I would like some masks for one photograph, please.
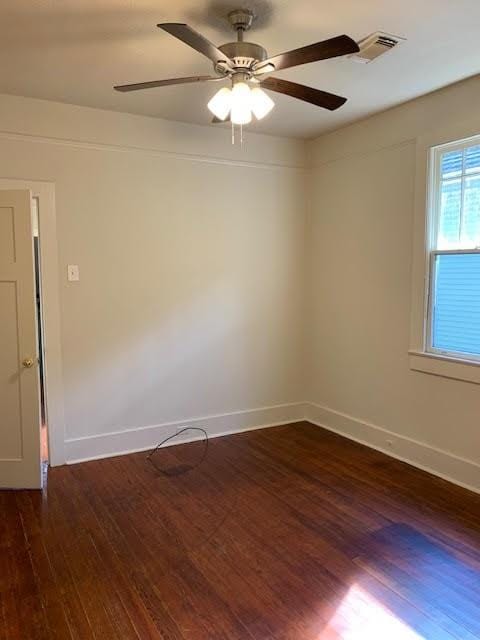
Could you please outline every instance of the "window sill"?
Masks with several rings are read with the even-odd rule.
[[[409,350],[409,363],[410,369],[447,378],[466,381],[471,383],[480,384],[480,361],[476,361],[466,360],[444,355],[419,351]]]

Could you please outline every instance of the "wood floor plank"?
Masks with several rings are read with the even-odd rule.
[[[394,638],[398,640],[473,640],[480,637],[480,497],[384,455],[304,422],[211,440],[203,462],[204,442],[161,449],[154,457],[155,468],[142,453],[51,469],[46,491],[0,492],[0,640],[98,640],[328,640]]]

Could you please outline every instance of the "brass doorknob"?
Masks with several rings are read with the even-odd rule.
[[[32,358],[26,358],[22,361],[22,365],[26,368],[31,368],[34,364],[34,359]]]

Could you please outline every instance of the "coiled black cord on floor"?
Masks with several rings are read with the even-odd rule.
[[[202,464],[208,454],[209,440],[207,432],[203,428],[197,427],[186,427],[181,429],[177,432],[167,437],[158,443],[154,449],[147,455],[147,459],[158,472],[168,476],[175,476],[190,472]],[[153,457],[156,452],[167,442],[177,437],[181,434],[188,431],[196,431],[201,432],[204,436],[204,446],[202,455],[198,461],[193,464],[185,464],[169,469],[158,466]]]

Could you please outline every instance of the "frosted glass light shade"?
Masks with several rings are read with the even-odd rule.
[[[232,91],[231,114],[231,120],[233,124],[241,125],[248,124],[252,120],[251,107],[251,91],[249,86],[244,82],[237,82],[233,87]]]
[[[221,120],[225,120],[229,113],[232,105],[232,92],[228,87],[223,87],[214,95],[208,103],[207,106],[211,112],[215,116]]]
[[[225,87],[221,88],[211,99],[208,103],[208,109],[219,119],[224,121],[230,113],[232,123],[238,125],[244,125],[250,123],[252,119],[252,112],[259,121],[271,111],[274,106],[273,100],[259,87],[250,88],[249,84],[242,81],[234,84],[232,89]]]
[[[259,120],[266,116],[270,112],[274,106],[273,100],[259,87],[256,87],[251,90],[250,96],[251,102],[251,108],[256,118]]]

